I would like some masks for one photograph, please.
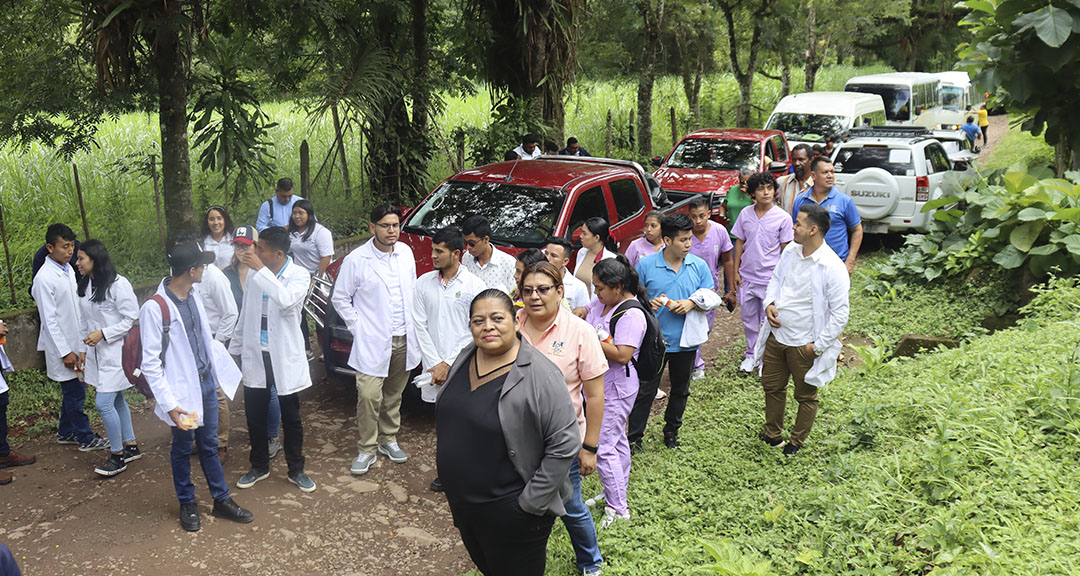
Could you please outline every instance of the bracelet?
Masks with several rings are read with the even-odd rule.
[[[582,445],[582,449],[587,451],[595,455],[598,451],[598,447],[590,445],[583,443]]]

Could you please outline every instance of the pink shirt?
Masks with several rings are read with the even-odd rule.
[[[638,262],[643,257],[660,251],[663,247],[662,243],[659,249],[655,248],[644,236],[631,242],[625,251],[625,255],[632,267],[636,267]]]
[[[732,229],[732,234],[744,242],[739,272],[743,282],[755,285],[766,286],[769,282],[774,268],[778,262],[782,252],[780,244],[793,241],[792,219],[785,210],[774,205],[761,219],[753,207],[749,207],[741,212]]]
[[[585,417],[583,409],[583,381],[603,376],[608,369],[608,364],[596,332],[590,324],[574,315],[564,307],[560,307],[554,322],[544,333],[538,342],[532,342],[524,330],[521,331],[522,337],[556,365],[562,372],[576,413],[582,439],[585,437]],[[520,310],[518,316],[518,322],[523,324],[526,320],[526,311]]]
[[[723,286],[719,281],[719,263],[721,254],[732,250],[733,244],[727,231],[721,224],[709,220],[709,228],[703,241],[698,240],[697,235],[692,235],[692,241],[690,253],[702,258],[706,263],[712,275],[714,285],[714,289],[719,289]]]
[[[613,344],[617,346],[628,346],[636,348],[632,358],[637,359],[642,341],[647,328],[646,318],[639,308],[631,308],[624,312],[618,319],[613,337]],[[621,399],[636,395],[639,387],[639,379],[635,368],[631,362],[627,371],[627,365],[611,362],[609,370],[604,374],[605,398]],[[603,312],[605,305],[594,298],[587,307],[586,321],[596,329],[610,332],[611,319],[618,306],[613,306],[606,314]]]

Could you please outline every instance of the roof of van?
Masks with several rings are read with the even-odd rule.
[[[952,86],[966,86],[971,84],[971,79],[967,72],[961,71],[948,71],[936,74],[942,83]]]
[[[821,92],[812,92],[788,95],[781,100],[777,105],[773,112],[805,111],[809,109],[820,110],[824,113],[832,110],[843,109],[845,113],[851,105],[855,105],[865,102],[878,102],[884,110],[882,97],[876,94],[852,92],[834,92],[825,91]]]
[[[864,84],[874,84],[907,83],[915,81],[940,80],[937,74],[921,72],[894,72],[853,77],[847,81],[846,86],[853,83]]]

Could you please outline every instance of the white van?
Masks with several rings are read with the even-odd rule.
[[[802,143],[813,145],[823,143],[826,137],[837,139],[841,134],[854,127],[885,124],[886,118],[883,99],[875,94],[862,94],[847,92],[810,92],[786,96],[777,105],[768,120],[765,128],[783,131],[790,146]]]
[[[936,125],[944,129],[956,129],[966,122],[968,116],[977,116],[977,111],[985,102],[983,95],[971,81],[967,72],[959,71],[950,71],[937,74],[940,81],[939,91],[941,96],[942,110],[938,114]]]
[[[941,110],[939,87],[940,80],[936,74],[917,72],[896,72],[854,77],[848,80],[845,86],[845,92],[877,94],[881,96],[884,102],[887,125],[915,125],[933,128],[938,124],[936,120]]]

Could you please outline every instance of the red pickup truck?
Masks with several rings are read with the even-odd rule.
[[[436,231],[446,226],[458,226],[468,216],[479,214],[487,217],[492,227],[491,242],[513,255],[529,247],[543,248],[547,238],[553,236],[567,237],[579,247],[580,228],[586,219],[600,215],[611,223],[611,235],[622,253],[633,239],[643,236],[644,216],[654,208],[669,213],[686,211],[689,198],[677,203],[671,202],[655,179],[635,162],[590,157],[542,156],[536,159],[494,163],[458,173],[443,182],[419,204],[405,213],[400,240],[412,247],[419,275],[431,270],[431,238]],[[352,374],[347,362],[353,338],[329,303],[333,283],[343,258],[328,266],[325,276],[316,279],[307,304],[309,312],[315,317],[328,373]]]

